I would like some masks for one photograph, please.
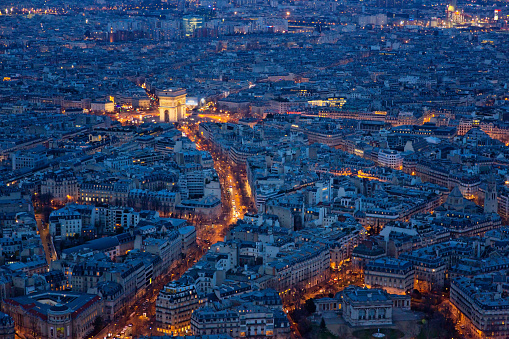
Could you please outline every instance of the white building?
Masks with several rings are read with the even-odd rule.
[[[186,177],[187,187],[189,194],[189,196],[194,197],[202,197],[204,196],[205,186],[205,179],[204,172],[202,171],[194,171],[186,173]]]
[[[47,156],[45,154],[35,153],[31,153],[19,151],[18,152],[12,153],[11,157],[12,161],[12,171],[17,170],[25,168],[37,168],[42,166],[46,164],[48,160]]]
[[[394,169],[402,169],[402,160],[403,162],[401,155],[397,151],[389,150],[385,149],[387,150],[380,150],[378,154],[378,162],[380,166],[393,168]]]
[[[54,237],[55,240],[62,240],[71,237],[75,236],[76,234],[81,235],[82,227],[82,217],[80,213],[72,208],[64,207],[64,208],[54,211],[50,214],[49,221],[49,231],[50,235]]]
[[[240,337],[244,337],[271,336],[274,334],[274,320],[273,313],[267,307],[257,306],[254,305],[249,307],[242,305],[236,309],[239,311],[240,329],[239,327]]]
[[[104,160],[104,165],[111,168],[112,169],[116,170],[120,170],[122,167],[130,165],[133,163],[133,159],[131,156],[125,155],[120,155],[122,156],[117,156],[109,157]]]
[[[369,326],[392,325],[393,308],[395,307],[410,310],[410,296],[392,295],[381,289],[371,289],[354,286],[349,286],[342,292],[341,305],[343,312],[343,318],[352,326]]]
[[[102,227],[105,233],[114,233],[118,227],[122,227],[123,229],[127,229],[138,225],[140,218],[139,212],[135,212],[133,208],[129,208],[112,206],[105,207],[96,207],[97,218],[98,226]]]
[[[181,245],[182,243],[181,253],[187,253],[190,248],[196,245],[196,228],[193,226],[186,226],[178,229],[178,230],[180,237]]]
[[[143,241],[143,244],[146,252],[158,255],[162,259],[163,263],[163,270],[168,269],[179,257],[182,252],[181,238],[178,232],[174,231],[169,234],[166,238],[162,239],[148,238]]]

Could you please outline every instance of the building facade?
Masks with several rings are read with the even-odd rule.
[[[216,310],[209,307],[204,307],[193,312],[191,319],[191,330],[193,334],[197,336],[219,334],[227,334],[233,337],[239,337],[239,312],[230,309],[224,310]]]
[[[343,319],[352,326],[380,326],[392,324],[393,308],[395,307],[410,310],[410,296],[406,296],[392,295],[381,289],[371,289],[354,286],[348,286],[341,294],[341,308],[343,311]]]
[[[81,214],[77,211],[72,209],[66,208],[59,209],[61,210],[54,211],[50,214],[49,221],[49,233],[57,240],[66,239],[70,237],[74,237],[76,234],[81,235],[82,227],[82,218]]]
[[[378,154],[378,162],[380,166],[393,168],[394,169],[402,169],[402,166],[403,160],[401,156],[397,151],[387,150],[380,150]]]
[[[41,194],[49,194],[52,198],[61,202],[70,201],[76,201],[78,198],[78,185],[76,177],[72,171],[59,170],[59,171],[47,173],[43,178],[41,182]]]
[[[368,262],[364,271],[364,278],[365,286],[369,288],[381,288],[389,293],[396,294],[404,294],[408,292],[411,292],[414,286],[414,269],[412,264],[408,261],[386,257]]]
[[[502,291],[490,278],[479,280],[463,277],[458,277],[451,282],[450,299],[451,304],[455,306],[462,316],[468,319],[467,324],[468,331],[473,334],[475,338],[481,338],[500,339],[509,337],[509,300],[502,296]]]
[[[98,316],[102,316],[103,306],[103,301],[99,296],[95,295],[66,291],[64,292],[44,292],[32,294],[28,296],[18,297],[4,300],[3,305],[3,311],[9,315],[14,319],[16,333],[25,337],[33,337],[45,339],[62,338],[80,338],[86,338],[93,330],[95,321]]]
[[[156,303],[156,314],[157,330],[164,333],[177,335],[182,334],[191,329],[191,314],[202,305],[203,300],[199,297],[197,289],[190,279],[183,278],[178,281],[171,282],[160,291]]]
[[[435,290],[439,290],[445,285],[446,265],[441,257],[434,255],[432,255],[419,250],[403,254],[398,258],[411,262],[414,268],[414,288],[422,292]]]

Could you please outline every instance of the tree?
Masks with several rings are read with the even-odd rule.
[[[46,193],[39,195],[39,199],[41,206],[46,206],[51,204],[51,200],[53,199],[53,195],[50,193]]]
[[[304,297],[305,293],[305,290],[300,282],[291,288],[291,294],[293,295],[295,303],[299,308],[301,305],[301,301]]]
[[[298,329],[301,334],[302,335],[310,331],[311,327],[311,325],[307,317],[309,315],[305,310],[301,308],[298,308],[291,312],[290,311],[290,316],[293,320],[293,322],[297,324],[298,328]]]
[[[170,210],[167,204],[165,204],[167,203],[163,204],[162,209],[163,216],[165,217],[169,214],[169,210]]]
[[[35,339],[39,337],[40,333],[40,332],[37,320],[32,316],[30,316],[29,324],[30,322],[29,333],[30,337],[34,338]]]
[[[53,212],[53,208],[50,206],[44,206],[42,209],[43,221],[47,223],[49,222],[49,217],[52,212]]]
[[[131,207],[135,208],[136,207],[136,203],[135,199],[134,199],[131,197],[130,196],[127,200],[127,207]]]
[[[306,318],[302,318],[298,323],[298,327],[300,334],[304,336],[310,332],[311,332],[312,328],[312,326],[311,321]]]
[[[422,295],[419,290],[415,289],[412,292],[412,297],[418,300],[422,299]]]
[[[103,328],[104,322],[102,317],[101,316],[97,316],[94,321],[93,324],[94,328],[93,333],[97,333]]]
[[[305,301],[304,308],[309,314],[313,314],[316,310],[316,306],[313,299],[314,298],[310,298]]]

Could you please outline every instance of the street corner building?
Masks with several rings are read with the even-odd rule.
[[[0,312],[0,339],[15,339],[15,327],[13,318],[7,314]]]
[[[59,292],[47,291],[49,292],[36,293],[32,295],[5,299],[3,303],[3,311],[14,320],[15,330],[18,335],[22,337],[30,337],[46,339],[55,338],[85,338],[91,333],[94,328],[94,322],[98,316],[102,316],[103,302],[101,298],[96,295],[72,292]],[[0,334],[0,338],[11,338],[11,337]],[[1,320],[0,327],[3,326]]]
[[[176,281],[170,282],[158,295],[156,303],[156,320],[158,331],[172,335],[179,334],[183,334],[190,330],[191,314],[197,309],[201,307],[204,300],[200,297],[195,285],[189,278],[184,277]]]

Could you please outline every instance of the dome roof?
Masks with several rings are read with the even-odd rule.
[[[14,322],[13,318],[9,316],[9,315],[2,312],[0,312],[0,327],[5,327],[14,326]]]
[[[459,186],[455,186],[448,196],[448,197],[452,197],[463,198],[463,196],[461,192],[458,187]]]
[[[50,311],[55,312],[64,312],[69,310],[70,309],[66,306],[59,303],[56,304],[50,308]]]

